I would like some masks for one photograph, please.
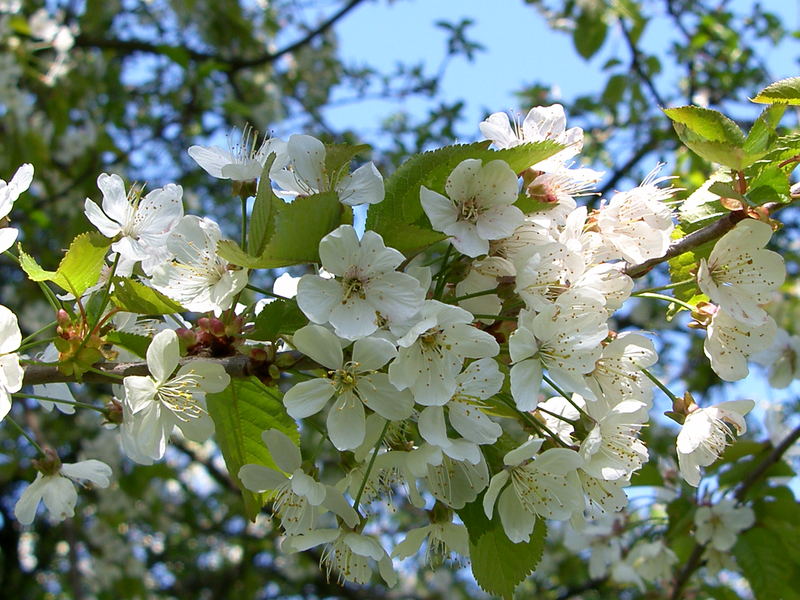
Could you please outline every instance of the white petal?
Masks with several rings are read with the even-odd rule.
[[[325,328],[318,325],[308,325],[296,331],[293,337],[293,345],[302,353],[321,365],[332,370],[340,369],[343,364],[343,354],[341,344],[335,334]]]
[[[238,476],[244,486],[249,490],[259,493],[268,490],[274,490],[285,484],[287,480],[286,476],[274,470],[262,465],[252,464],[246,464],[241,467],[239,471]]]
[[[333,405],[328,413],[327,424],[328,431],[331,441],[338,450],[351,450],[358,447],[364,440],[366,429],[366,422],[363,403],[351,393],[345,392]]]
[[[159,384],[163,383],[168,380],[170,376],[178,365],[180,357],[180,346],[175,331],[171,330],[163,330],[154,336],[146,352],[148,368],[155,381]]]
[[[84,479],[92,482],[96,485],[103,488],[108,487],[112,473],[111,468],[106,464],[98,460],[90,459],[72,464],[63,464],[61,468],[61,473],[66,476],[76,479]]]
[[[373,163],[369,162],[343,178],[335,186],[342,203],[351,206],[380,203],[383,199],[385,194],[383,178]]]
[[[301,454],[300,450],[288,436],[282,432],[276,429],[270,429],[262,432],[262,438],[269,450],[272,458],[276,465],[282,470],[288,473],[292,473],[301,466],[302,462]]]
[[[289,415],[296,419],[306,418],[319,412],[334,394],[335,390],[332,380],[318,378],[312,380],[301,382],[292,387],[284,396],[283,401]]]
[[[515,543],[528,542],[535,525],[536,515],[528,512],[522,505],[514,490],[513,486],[509,486],[501,494],[497,504],[497,508],[504,531],[509,539]]]
[[[447,430],[444,418],[444,409],[440,406],[428,406],[420,412],[418,423],[420,435],[431,444],[444,448],[450,445],[450,441],[447,436]]]
[[[397,350],[393,344],[384,339],[378,338],[365,338],[355,342],[353,349],[353,361],[358,364],[357,372],[365,372],[379,369],[397,355]]]

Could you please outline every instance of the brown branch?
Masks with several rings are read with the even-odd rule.
[[[707,242],[717,239],[732,229],[739,222],[747,217],[745,211],[733,211],[715,222],[691,233],[684,237],[672,243],[663,256],[650,259],[637,265],[632,265],[626,268],[625,273],[634,279],[644,275],[657,265],[698,247]],[[773,202],[765,204],[761,207],[769,214],[786,205],[782,203]]]
[[[739,484],[734,495],[735,499],[740,503],[744,500],[746,493],[759,481],[769,468],[779,462],[783,456],[800,437],[800,426],[798,426],[775,447],[770,454],[757,464],[753,470],[749,472]],[[701,565],[701,558],[707,544],[697,543],[680,573],[676,576],[670,600],[680,600],[683,589],[688,582],[691,576]]]

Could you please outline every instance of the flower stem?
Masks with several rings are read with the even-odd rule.
[[[12,393],[11,397],[27,398],[52,402],[55,403],[66,404],[81,408],[91,409],[101,413],[105,413],[107,409],[100,407],[90,404],[77,401],[73,401],[64,399],[60,399],[32,394],[24,393]]]
[[[38,330],[27,336],[23,339],[21,343],[20,348],[25,347],[28,342],[40,334],[46,331],[56,325],[58,321],[52,321],[46,325]]]
[[[286,300],[286,298],[284,297],[254,285],[248,283],[245,288],[262,294],[269,297]]]
[[[663,383],[645,368],[641,368],[642,373],[649,379],[673,402],[679,402],[680,400],[677,396],[670,391]]]
[[[387,432],[390,421],[387,420],[376,444],[366,470],[364,478],[356,495],[353,506],[357,513],[359,504],[367,483],[370,474],[376,459],[381,445]]]
[[[472,293],[450,299],[449,298],[446,302],[450,304],[455,304],[464,300],[467,300],[472,298],[484,296],[497,293],[497,288],[486,290]]]
[[[515,317],[504,315],[496,315],[480,314],[476,313],[472,315],[477,319],[490,319],[504,321],[517,321],[517,317]]]
[[[437,282],[433,297],[435,299],[440,299],[444,289],[445,283],[446,269],[449,258],[452,251],[452,245],[448,245],[446,250],[443,255],[440,270],[434,277],[437,278]]]
[[[498,394],[498,398],[513,410],[527,423],[541,435],[548,435],[554,442],[563,447],[567,447],[567,444],[562,440],[543,423],[536,419],[528,413],[519,410],[513,400],[509,399],[505,394]]]
[[[554,382],[550,378],[543,374],[543,379],[554,391],[565,399],[569,403],[583,416],[587,418],[590,422],[594,423],[596,421],[589,414],[576,403],[572,399],[570,394],[568,394],[563,390]]]
[[[646,292],[640,292],[632,295],[634,296],[648,298],[652,298],[662,300],[668,302],[677,304],[685,308],[691,312],[695,311],[696,307],[691,305],[684,301],[671,296],[664,295],[656,293]]]
[[[646,288],[633,293],[634,296],[639,295],[645,293],[650,293],[677,288],[690,284],[695,283],[695,278],[691,278],[686,280],[681,281],[662,286],[650,288]]]
[[[45,453],[39,444],[34,440],[32,436],[25,431],[19,424],[8,415],[4,418],[6,422],[10,422],[18,431],[22,435],[28,440],[28,441],[41,455],[46,456]]]
[[[17,350],[17,352],[22,352],[28,349],[34,347],[38,345],[49,343],[57,339],[56,337],[47,338],[38,340],[33,340],[27,343],[22,343]]]

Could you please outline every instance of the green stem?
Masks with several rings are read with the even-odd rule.
[[[243,251],[247,252],[247,198],[242,193],[241,200],[241,208],[242,212],[241,223],[241,247]]]
[[[640,368],[641,372],[657,386],[673,403],[680,402],[680,399],[674,394],[657,378],[645,368]]]
[[[588,413],[572,400],[571,395],[568,394],[563,390],[554,382],[545,375],[543,373],[543,380],[558,394],[564,398],[568,402],[583,416],[590,420],[590,422],[597,422]]]
[[[245,288],[262,294],[269,297],[286,300],[287,299],[283,296],[278,295],[272,292],[259,287],[248,283]]]
[[[379,450],[389,426],[390,422],[387,420],[376,444],[369,462],[362,482],[354,500],[353,508],[358,512],[359,503],[364,491],[371,471],[373,467],[378,454]]]
[[[22,435],[26,438],[29,442],[42,456],[47,456],[43,450],[38,443],[34,440],[32,436],[27,433],[19,424],[10,417],[10,415],[6,415],[5,420],[6,422],[10,422],[18,431]]]
[[[641,292],[633,295],[638,297],[651,298],[662,300],[668,302],[677,304],[687,309],[691,312],[695,312],[696,307],[691,305],[684,301],[671,296],[664,295],[655,293],[645,292]]]
[[[87,371],[91,372],[107,377],[115,378],[121,380],[125,379],[125,376],[113,373],[99,369],[89,366]]]
[[[564,416],[554,412],[548,410],[538,405],[535,409],[557,419],[570,424],[574,424],[574,420],[571,420]]]
[[[480,314],[476,313],[472,315],[477,319],[489,319],[505,321],[516,321],[517,317],[508,316],[504,315],[498,315]]]
[[[532,427],[541,435],[548,435],[554,442],[563,447],[567,447],[567,444],[562,440],[544,424],[534,418],[529,414],[518,409],[514,401],[503,395],[498,395],[499,398],[508,406],[513,410],[527,423]]]
[[[441,266],[439,271],[434,277],[437,278],[437,283],[435,289],[433,298],[439,300],[443,292],[445,284],[446,269],[449,258],[452,251],[452,245],[448,245],[446,250],[443,256]]]
[[[84,408],[94,410],[101,413],[105,413],[106,409],[105,408],[77,401],[73,401],[25,393],[12,393],[11,397],[28,398],[38,400],[53,402],[53,403],[68,404],[80,408]]]
[[[472,298],[484,296],[497,293],[497,288],[482,291],[468,294],[447,300],[446,302],[450,304],[455,304],[464,300],[467,300]]]
[[[650,293],[677,288],[690,284],[695,283],[695,278],[685,280],[658,287],[648,288],[643,289],[633,293],[632,295],[637,296],[643,293]]]
[[[51,321],[50,323],[24,338],[21,343],[20,348],[24,346],[32,339],[56,325],[58,321]]]
[[[110,291],[116,271],[118,267],[121,256],[119,253],[116,253],[113,263],[103,290],[103,296],[98,314],[102,315],[108,303],[110,295]]]
[[[39,340],[34,340],[30,342],[21,344],[19,348],[15,352],[21,353],[29,348],[37,346],[37,345],[49,343],[58,338],[56,337],[52,337]]]

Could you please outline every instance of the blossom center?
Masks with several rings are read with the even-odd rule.
[[[182,421],[198,417],[205,412],[198,402],[194,395],[199,388],[203,377],[190,370],[164,383],[157,388],[156,399],[160,401]]]

